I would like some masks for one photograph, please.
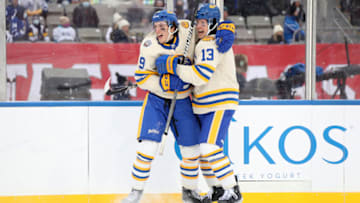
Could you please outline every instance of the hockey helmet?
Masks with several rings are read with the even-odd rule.
[[[178,26],[178,21],[176,16],[175,13],[166,10],[162,10],[155,13],[152,18],[152,23],[158,22],[160,21],[164,21],[168,23],[168,26],[172,26],[173,25]]]
[[[217,24],[220,20],[220,11],[218,7],[216,5],[207,3],[208,4],[204,4],[202,7],[201,6],[197,12],[196,17],[196,19],[205,19],[207,20],[210,27],[212,27]]]

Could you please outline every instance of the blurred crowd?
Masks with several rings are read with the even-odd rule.
[[[72,42],[76,41],[87,42],[130,43],[138,43],[152,29],[151,18],[156,11],[164,9],[166,5],[165,0],[7,0],[6,13],[6,37],[8,42],[25,41],[38,42],[42,41],[67,42]],[[237,28],[237,43],[287,44],[294,43],[303,43],[305,38],[304,30],[306,18],[303,0],[224,0],[224,20],[233,20]],[[352,0],[340,0],[338,6],[344,12],[349,14],[351,23],[355,26],[360,26],[360,1]],[[179,19],[188,18],[192,15],[195,1],[183,0],[174,0],[174,10]],[[253,24],[253,16],[265,22],[265,24]],[[200,0],[200,3],[205,3],[209,0]],[[245,40],[244,35],[250,35]]]

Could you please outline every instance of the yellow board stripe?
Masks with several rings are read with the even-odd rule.
[[[145,97],[141,111],[140,118],[139,122],[138,127],[137,139],[139,139],[141,130],[142,122],[143,120],[144,110],[147,103],[149,93],[147,93]]]
[[[326,203],[360,203],[360,192],[310,192],[293,192],[283,193],[285,192],[260,193],[256,192],[252,193],[246,192],[248,193],[242,193],[244,201],[242,202],[251,203]],[[121,202],[128,194],[121,193],[123,194],[91,194],[71,195],[43,195],[21,196],[0,196],[0,202],[3,203],[62,203],[98,203]],[[181,193],[161,193],[159,194],[144,194],[141,203],[182,203],[181,197]]]
[[[211,127],[208,138],[207,143],[212,144],[216,144],[216,141],[217,137],[220,127],[224,112],[224,110],[219,110],[221,111],[216,111],[212,122]]]

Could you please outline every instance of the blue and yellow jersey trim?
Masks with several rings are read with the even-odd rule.
[[[159,75],[155,72],[151,71],[145,71],[137,70],[136,69],[135,74],[136,83],[139,85],[143,84],[146,80],[147,80],[153,75]]]
[[[192,101],[192,105],[193,107],[204,108],[214,107],[216,106],[228,104],[233,104],[238,105],[238,100],[239,90],[234,88],[227,88],[223,89],[220,89],[207,92],[195,95],[194,94],[194,98]],[[228,95],[229,97],[221,99],[216,99],[212,97],[222,96],[224,95]],[[203,102],[204,99],[210,99],[206,102]]]
[[[213,72],[214,74],[215,69],[214,67],[208,64],[201,63],[203,64],[193,65],[192,68],[193,70],[198,77],[204,81],[207,82],[209,81],[212,74]],[[206,71],[210,73],[210,76],[204,72]]]
[[[238,105],[239,103],[238,99],[232,98],[225,98],[227,99],[222,99],[209,102],[199,102],[193,101],[192,105],[193,107],[202,108],[206,108],[213,107],[221,105],[229,104],[233,104]]]
[[[239,89],[233,88],[225,88],[223,89],[219,89],[202,93],[200,94],[195,95],[193,96],[197,99],[195,100],[200,100],[204,99],[221,95],[232,95],[237,98],[239,94]]]
[[[216,29],[219,30],[228,30],[234,33],[235,33],[235,25],[232,23],[223,23]]]
[[[174,38],[173,43],[169,44],[171,43],[165,43],[163,44],[159,43],[162,47],[166,49],[171,49],[169,50],[174,49],[176,49],[179,43],[179,40],[177,36],[174,36]]]

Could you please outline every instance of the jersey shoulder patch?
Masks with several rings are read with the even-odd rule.
[[[190,24],[189,26],[189,22],[183,21],[185,22],[181,22],[181,26],[185,28],[189,28]]]
[[[151,33],[148,35],[143,39],[142,46],[143,47],[147,48],[153,45],[154,43],[155,41],[156,43],[156,36],[152,33]]]

